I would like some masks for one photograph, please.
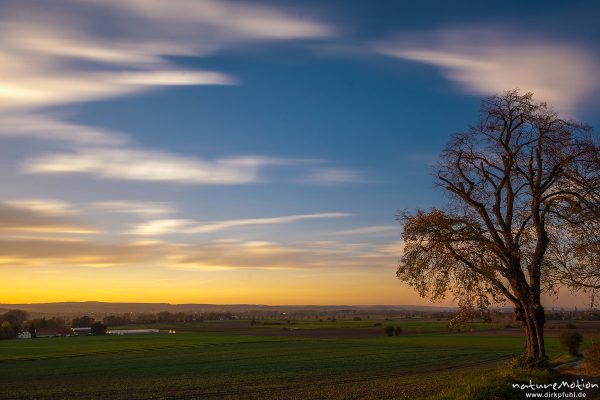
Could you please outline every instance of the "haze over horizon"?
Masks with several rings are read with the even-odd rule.
[[[0,267],[4,284],[0,303],[87,301],[289,305],[328,304],[454,306],[452,299],[434,305],[394,277],[402,246],[396,210],[442,206],[445,194],[433,188],[431,171],[450,134],[463,130],[477,120],[481,98],[513,88],[534,92],[537,100],[546,101],[563,115],[581,120],[599,131],[600,27],[596,22],[600,4],[585,1],[484,4],[424,1],[417,4],[368,4],[364,2],[210,1],[179,0],[174,8],[161,1],[58,0],[51,3],[11,0],[0,2]],[[545,298],[548,306],[587,306],[587,297],[563,293],[559,299]]]

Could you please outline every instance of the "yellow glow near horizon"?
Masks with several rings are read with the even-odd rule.
[[[158,269],[128,268],[110,269],[90,269],[70,267],[19,269],[18,273],[14,270],[4,278],[5,287],[10,288],[2,292],[0,303],[24,303],[70,301],[149,302],[188,303],[230,303],[283,304],[387,304],[414,303],[427,304],[426,300],[418,298],[411,289],[406,288],[393,277],[393,269],[389,269],[384,273],[370,273],[348,274],[341,271],[315,271],[307,275],[305,271],[293,270],[267,271],[251,270],[217,271],[210,272],[162,271]]]
[[[78,301],[183,303],[291,305],[387,305],[394,304],[444,306],[456,306],[450,299],[438,304],[419,297],[413,289],[395,279],[393,268],[383,268],[378,271],[355,271],[351,273],[333,269],[318,271],[288,270],[271,271],[259,270],[242,270],[199,272],[179,271],[166,271],[155,268],[130,267],[126,268],[32,267],[19,269],[3,276],[4,289],[0,297],[0,303],[9,304]],[[562,298],[560,306],[586,306],[587,298],[579,297]],[[559,306],[551,299],[547,299],[546,304]]]

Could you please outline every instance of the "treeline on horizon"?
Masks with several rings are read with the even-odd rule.
[[[286,313],[269,311],[237,313],[224,312],[191,313],[162,311],[155,313],[134,313],[112,314],[97,318],[87,315],[79,316],[71,319],[60,316],[32,318],[28,312],[23,310],[10,310],[0,315],[0,339],[9,339],[16,338],[19,333],[27,331],[35,336],[36,329],[55,328],[92,328],[93,332],[103,333],[110,327],[133,325],[169,324],[201,323],[205,321],[228,320],[280,320],[284,321],[297,320],[321,320],[336,321],[336,318],[373,319],[386,319],[390,318],[403,319],[424,319],[442,321],[450,321],[455,313],[442,311],[438,312],[431,312],[417,311],[413,312],[399,311],[372,314],[353,310],[341,310],[325,312],[296,312]],[[548,320],[600,320],[600,310],[566,311],[549,311],[546,315]],[[492,322],[500,320],[513,319],[510,314],[496,311],[489,311],[483,315],[472,319],[477,319],[482,322]]]
[[[92,328],[92,332],[96,332],[100,334],[104,333],[108,327],[136,324],[177,323],[202,322],[205,320],[232,320],[238,318],[230,313],[218,313],[212,312],[204,314],[193,314],[164,312],[150,313],[111,315],[106,316],[98,320],[88,315],[73,318],[69,321],[63,317],[57,316],[51,317],[31,318],[29,312],[22,310],[10,310],[0,316],[0,339],[9,339],[16,338],[19,333],[27,331],[35,338],[36,329],[71,327],[69,328]]]

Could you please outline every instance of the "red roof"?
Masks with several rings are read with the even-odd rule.
[[[66,335],[71,334],[71,330],[69,328],[62,326],[64,327],[39,328],[36,328],[36,335],[52,335],[50,334],[59,335]]]

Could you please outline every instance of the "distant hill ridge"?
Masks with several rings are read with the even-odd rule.
[[[386,310],[395,311],[438,312],[456,311],[456,307],[421,306],[415,305],[281,305],[239,304],[181,304],[159,303],[132,303],[87,301],[85,302],[63,302],[20,304],[0,304],[0,310],[19,309],[27,311],[33,314],[112,314],[135,313],[154,313],[162,311],[192,313],[223,312],[238,313],[257,311],[272,311],[276,312],[297,311],[318,311],[323,312],[348,310],[377,312]]]

